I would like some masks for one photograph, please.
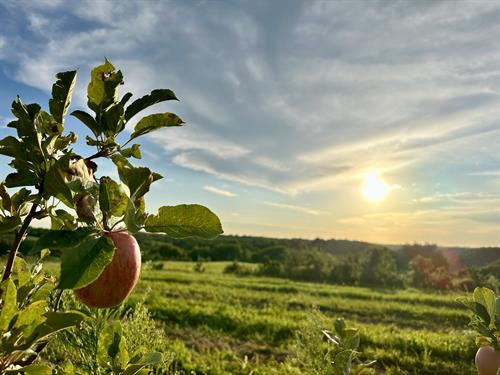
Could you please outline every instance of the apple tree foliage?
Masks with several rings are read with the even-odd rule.
[[[46,254],[46,249],[61,251],[61,270],[56,289],[79,289],[95,281],[112,259],[115,251],[114,244],[104,233],[115,230],[125,230],[132,234],[142,230],[149,232],[163,233],[176,238],[195,236],[210,239],[222,233],[221,223],[215,214],[205,207],[196,204],[160,207],[157,213],[146,213],[145,197],[153,183],[161,179],[161,175],[144,166],[134,165],[133,160],[142,158],[140,144],[136,142],[141,136],[164,128],[181,126],[185,123],[175,114],[169,112],[150,114],[136,121],[131,132],[125,131],[128,124],[143,110],[157,103],[178,100],[174,92],[168,89],[157,89],[133,101],[131,92],[120,97],[119,88],[123,83],[123,74],[106,59],[104,63],[92,69],[90,82],[87,87],[88,111],[76,110],[68,113],[77,77],[77,70],[57,73],[47,112],[36,103],[24,104],[19,97],[12,102],[12,113],[16,118],[6,126],[17,132],[0,140],[0,154],[12,158],[8,165],[14,169],[0,184],[0,234],[13,233],[14,237],[3,275],[0,291],[0,372],[10,368],[11,373],[43,373],[41,366],[30,364],[49,335],[59,330],[78,324],[85,317],[77,312],[58,311],[60,303],[40,293],[54,280],[40,274],[41,261],[30,270],[21,258],[17,256],[17,251],[33,219],[50,218],[52,230],[35,244],[33,251]],[[90,132],[84,141],[93,149],[88,156],[78,155],[73,148],[79,137],[73,132],[65,132],[65,120],[68,114],[79,120]],[[116,166],[119,180],[97,174],[99,159],[109,159]],[[119,359],[117,366],[125,366],[125,362]]]
[[[490,288],[478,287],[473,292],[472,297],[461,297],[456,300],[474,314],[471,316],[470,326],[479,334],[476,338],[476,343],[478,347],[485,346],[492,346],[496,351],[500,351],[500,296],[495,296],[495,294]]]

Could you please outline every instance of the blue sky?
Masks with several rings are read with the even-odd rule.
[[[25,102],[37,101],[46,105],[55,72],[79,68],[79,81],[72,109],[85,106],[89,69],[107,57],[125,74],[123,92],[132,91],[137,98],[155,88],[172,88],[181,102],[157,105],[150,112],[173,111],[183,118],[187,126],[154,133],[142,141],[143,161],[166,177],[153,188],[147,203],[151,212],[161,205],[197,202],[212,208],[221,218],[226,233],[289,237],[347,238],[385,243],[434,242],[445,245],[500,245],[500,44],[500,5],[495,1],[161,1],[1,1],[0,7],[0,135],[9,135],[10,103],[18,93]],[[378,202],[368,202],[360,193],[366,171],[376,171],[390,191],[386,198]],[[69,127],[85,135],[81,125],[69,120]],[[101,174],[112,174],[109,164],[100,168]],[[4,177],[8,171],[4,166],[0,170]]]

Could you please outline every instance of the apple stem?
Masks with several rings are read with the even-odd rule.
[[[6,264],[4,273],[2,278],[2,282],[8,279],[12,273],[12,270],[17,253],[21,243],[23,239],[26,234],[29,225],[36,214],[36,210],[38,206],[38,201],[32,204],[31,208],[22,225],[20,229],[16,233],[15,238],[13,242],[10,250],[8,259]],[[1,290],[0,293],[1,296]]]

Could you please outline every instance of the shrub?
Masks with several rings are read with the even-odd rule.
[[[67,308],[77,308],[86,313],[91,318],[83,321],[79,327],[57,333],[56,339],[49,342],[44,359],[57,365],[62,366],[69,361],[73,364],[75,374],[93,374],[100,375],[109,373],[109,368],[97,359],[102,346],[102,332],[121,319],[121,332],[124,348],[131,358],[143,355],[148,352],[161,352],[161,360],[157,365],[150,367],[150,374],[163,374],[167,372],[174,358],[174,354],[170,352],[163,352],[168,345],[166,336],[163,329],[152,319],[149,312],[142,302],[137,303],[134,308],[126,310],[125,306],[109,309],[89,309],[82,305],[69,295],[64,295],[64,303]]]

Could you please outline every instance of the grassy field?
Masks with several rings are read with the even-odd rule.
[[[167,334],[172,341],[171,349],[177,353],[182,363],[182,368],[197,374],[287,374],[291,370],[282,364],[292,352],[295,334],[315,306],[324,314],[324,328],[329,328],[335,317],[344,316],[349,324],[360,328],[362,341],[361,349],[368,359],[378,359],[377,368],[381,373],[404,374],[473,374],[474,335],[467,330],[468,314],[455,303],[456,294],[428,294],[417,291],[385,291],[362,288],[294,282],[281,279],[227,275],[221,272],[227,263],[204,263],[205,271],[201,273],[194,270],[194,263],[176,262],[165,262],[162,270],[145,269],[138,287],[131,300],[144,299],[154,317],[164,323]]]

